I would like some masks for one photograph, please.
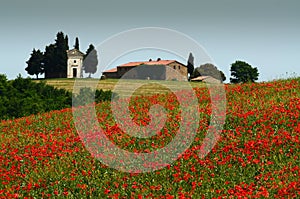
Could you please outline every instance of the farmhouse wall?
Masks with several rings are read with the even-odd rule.
[[[168,67],[166,71],[166,80],[174,80],[183,81],[187,81],[187,67],[182,64],[178,62],[174,62],[169,64],[168,63]]]

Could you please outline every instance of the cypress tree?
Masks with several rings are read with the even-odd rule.
[[[188,59],[187,67],[189,76],[189,79],[191,79],[194,71],[194,58],[192,54],[193,53],[190,53]]]
[[[56,46],[55,51],[55,58],[57,62],[57,67],[55,72],[57,73],[59,78],[66,78],[67,76],[67,44],[65,39],[64,34],[63,32],[59,32],[58,34],[57,32],[57,37],[55,45]]]
[[[77,36],[76,38],[74,48],[78,50],[79,50],[79,40]]]
[[[55,45],[53,44],[48,45],[50,46],[46,46],[44,56],[44,62],[45,78],[50,78],[55,76],[54,72],[57,71],[56,66],[56,61],[57,61],[55,57]]]
[[[65,36],[65,41],[67,48],[67,50],[69,50],[69,46],[68,43],[69,45],[68,39],[68,35]]]
[[[92,74],[96,73],[97,69],[98,61],[97,52],[95,48],[92,44],[90,44],[88,50],[87,48],[86,54],[84,58],[83,66],[85,73],[89,73],[89,77],[91,77],[91,73]]]

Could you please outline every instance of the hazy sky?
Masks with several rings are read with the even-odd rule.
[[[0,36],[1,52],[0,73],[5,73],[11,79],[16,77],[20,72],[24,77],[28,76],[25,71],[26,63],[33,48],[44,50],[46,45],[54,42],[56,33],[62,31],[69,36],[70,47],[74,44],[75,37],[79,37],[81,51],[85,52],[91,42],[96,46],[113,35],[132,28],[151,27],[159,27],[173,29],[189,36],[202,45],[219,69],[223,71],[229,80],[230,74],[230,64],[237,60],[243,60],[258,68],[260,73],[260,81],[265,81],[285,76],[294,72],[300,75],[300,66],[299,62],[300,52],[300,28],[299,24],[300,14],[300,1],[296,0],[279,1],[279,0],[252,1],[236,0],[218,0],[203,1],[199,0],[187,1],[178,0],[164,1],[153,0],[149,1],[135,0],[117,1],[113,0],[107,1],[96,0],[92,1],[72,0],[61,1],[27,0],[21,1],[13,0],[1,1],[0,13],[1,37]],[[173,58],[163,54],[156,55],[164,59]],[[157,58],[152,56],[144,55],[150,58]],[[137,61],[124,59],[121,61]],[[201,62],[195,58],[196,63]]]

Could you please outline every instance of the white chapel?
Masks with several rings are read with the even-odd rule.
[[[83,76],[83,63],[84,53],[74,48],[75,49],[67,50],[67,58],[68,56],[67,65],[67,78],[82,78]]]

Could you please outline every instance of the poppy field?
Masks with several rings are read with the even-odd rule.
[[[71,108],[33,115],[13,120],[8,120],[0,122],[0,198],[155,198],[300,198],[300,192],[300,121],[299,117],[300,109],[300,78],[269,82],[232,85],[225,85],[227,106],[226,111],[226,121],[219,139],[217,143],[207,156],[200,158],[198,154],[207,130],[210,124],[211,110],[210,96],[207,88],[194,88],[198,101],[199,125],[196,136],[190,147],[171,164],[159,170],[145,173],[129,173],[116,170],[102,163],[85,146],[75,127]],[[180,106],[173,93],[148,96],[136,96],[130,99],[130,111],[132,120],[137,124],[142,126],[150,123],[149,109],[152,104],[161,104],[166,110],[167,116],[165,124],[160,131],[150,138],[142,138],[132,137],[121,130],[115,121],[111,109],[111,102],[103,102],[96,104],[97,118],[100,126],[109,140],[124,150],[140,153],[148,153],[164,147],[175,137],[180,126],[181,108],[190,108]],[[188,135],[189,129],[186,129]]]

